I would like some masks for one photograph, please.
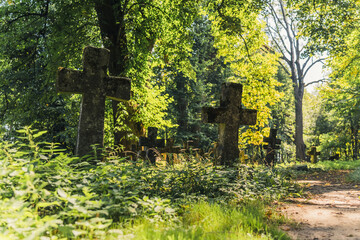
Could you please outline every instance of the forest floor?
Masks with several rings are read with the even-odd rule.
[[[290,235],[292,239],[296,239],[307,240],[305,239],[318,240],[329,239],[333,240],[350,239],[348,240],[360,239],[360,185],[347,182],[346,178],[349,172],[348,170],[336,170],[330,171],[299,175],[297,181],[305,186],[305,197],[301,198],[296,198],[290,199],[284,203],[279,204],[278,208],[287,216],[291,219],[291,223],[280,227]]]

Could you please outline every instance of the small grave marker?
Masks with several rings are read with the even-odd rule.
[[[340,154],[338,153],[335,154],[329,157],[329,161],[339,160],[340,158]]]
[[[241,125],[252,125],[256,124],[257,110],[243,109],[241,104],[242,92],[242,85],[234,83],[223,83],[220,99],[220,107],[216,108],[210,107],[202,107],[202,121],[208,123],[219,123],[219,138],[217,150],[218,157],[220,158],[220,164],[223,165],[231,166],[239,159],[238,138],[238,130]]]
[[[144,149],[146,152],[146,156],[152,164],[155,164],[156,162],[156,157],[157,153],[155,148],[164,148],[165,146],[165,140],[163,139],[157,139],[157,133],[158,129],[154,127],[149,127],[148,130],[148,137],[140,137],[139,142],[139,144],[140,146],[146,148]]]
[[[181,150],[181,147],[179,146],[175,146],[175,142],[173,138],[169,138],[171,139],[166,139],[166,144],[164,148],[162,149],[161,150],[162,153],[166,162],[171,163],[176,163],[177,161],[177,154],[179,154]]]
[[[73,93],[82,94],[82,99],[78,129],[78,133],[76,149],[76,155],[81,156],[88,154],[92,151],[91,144],[103,148],[104,124],[105,100],[106,97],[117,101],[130,100],[131,81],[127,78],[117,77],[109,77],[107,73],[110,55],[110,51],[106,49],[90,47],[84,47],[83,56],[83,71],[74,70],[63,68],[58,68],[56,86],[58,92],[65,93]]]
[[[306,152],[310,155],[311,159],[311,163],[316,163],[317,161],[317,156],[321,155],[319,154],[321,153],[316,151],[316,146],[312,146],[310,151]]]
[[[264,149],[268,150],[266,151],[265,164],[269,166],[271,166],[275,163],[276,159],[276,154],[275,150],[278,149],[280,149],[281,140],[280,139],[276,139],[277,131],[277,129],[270,129],[270,133],[269,137],[265,137],[263,141],[267,143],[269,143],[268,144],[264,146]]]
[[[183,149],[180,150],[184,153],[190,153],[197,152],[195,153],[199,152],[200,149],[198,148],[199,144],[199,141],[197,140],[188,140],[185,142],[183,142]]]

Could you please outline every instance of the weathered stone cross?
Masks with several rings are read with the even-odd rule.
[[[202,121],[208,123],[219,123],[219,141],[217,149],[217,153],[220,158],[220,164],[223,165],[231,166],[239,159],[238,138],[238,128],[242,125],[252,125],[256,124],[257,110],[243,109],[241,104],[242,92],[242,85],[234,83],[223,83],[220,100],[220,108],[204,107],[202,109]]]
[[[267,145],[266,146],[265,144],[264,149],[268,150],[266,152],[265,163],[266,165],[271,166],[274,164],[276,159],[275,154],[275,150],[280,148],[279,144],[281,144],[281,140],[280,139],[276,139],[277,131],[277,129],[270,129],[270,133],[269,137],[265,137],[263,141],[269,144]]]
[[[155,127],[149,127],[148,130],[148,137],[140,137],[139,140],[139,145],[142,146],[146,147],[146,156],[150,161],[153,164],[157,163],[156,162],[156,152],[155,148],[164,148],[165,146],[165,140],[163,139],[157,139],[157,133],[158,129]]]
[[[76,149],[76,155],[81,156],[88,154],[92,151],[92,145],[96,145],[101,148],[103,147],[104,125],[105,99],[107,97],[117,101],[130,100],[131,81],[127,78],[115,77],[109,77],[107,72],[110,54],[109,50],[101,48],[85,47],[83,53],[83,71],[72,70],[63,68],[58,69],[56,86],[58,92],[82,94],[82,101],[81,106]]]
[[[311,150],[307,152],[311,157],[311,163],[316,163],[317,161],[317,156],[321,155],[319,154],[321,153],[316,151],[316,146],[311,146]]]

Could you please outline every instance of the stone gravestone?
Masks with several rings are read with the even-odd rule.
[[[340,154],[338,153],[335,154],[329,157],[329,161],[339,160],[340,158]]]
[[[183,149],[181,149],[181,152],[189,154],[192,153],[200,152],[198,151],[200,150],[198,146],[199,146],[199,141],[197,140],[188,140],[184,142],[183,143]]]
[[[181,149],[181,147],[179,146],[175,146],[175,140],[172,138],[168,138],[170,139],[166,139],[166,144],[165,146],[161,151],[167,163],[173,164],[178,162],[177,155],[178,154],[180,153]]]
[[[316,163],[317,161],[317,156],[321,155],[319,154],[321,153],[316,151],[316,146],[312,146],[310,151],[306,152],[310,155],[311,159],[311,163]]]
[[[231,166],[239,159],[238,138],[238,130],[241,125],[252,125],[256,124],[257,110],[243,109],[241,103],[242,93],[242,85],[234,83],[223,83],[220,99],[220,107],[216,108],[210,107],[202,107],[202,121],[208,123],[219,123],[219,137],[217,149],[217,153],[220,160],[220,164],[223,165]]]
[[[104,125],[105,99],[107,97],[117,101],[130,100],[131,81],[127,78],[115,77],[109,77],[107,73],[108,64],[109,64],[110,51],[106,49],[90,47],[85,47],[83,53],[83,71],[72,70],[63,68],[58,69],[56,86],[58,92],[67,93],[73,93],[82,94],[82,101],[81,106],[76,149],[76,155],[81,156],[88,154],[92,151],[92,145],[96,145],[101,148],[103,147]]]
[[[157,139],[157,133],[158,129],[155,127],[149,127],[148,130],[148,137],[140,137],[139,140],[139,144],[141,147],[145,147],[146,158],[153,164],[157,163],[156,162],[156,158],[157,152],[155,148],[164,148],[165,146],[165,140],[163,139]]]
[[[268,166],[273,166],[276,160],[276,156],[275,151],[276,149],[280,149],[281,140],[280,139],[276,139],[277,131],[277,129],[270,129],[270,133],[269,137],[265,137],[264,140],[264,142],[269,143],[263,147],[268,151],[266,151],[265,164]]]

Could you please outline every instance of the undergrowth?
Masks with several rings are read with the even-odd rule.
[[[268,215],[264,206],[254,205],[254,202],[268,202],[298,193],[298,188],[285,173],[279,170],[241,166],[229,169],[214,166],[209,162],[200,162],[192,161],[170,166],[157,167],[141,162],[131,162],[121,158],[104,158],[100,160],[89,158],[81,159],[69,156],[55,144],[35,141],[44,133],[25,128],[18,133],[22,135],[12,142],[0,142],[0,239],[131,239],[222,239],[225,235],[232,239],[245,236],[251,239],[286,239],[285,235],[272,226],[276,220]]]

